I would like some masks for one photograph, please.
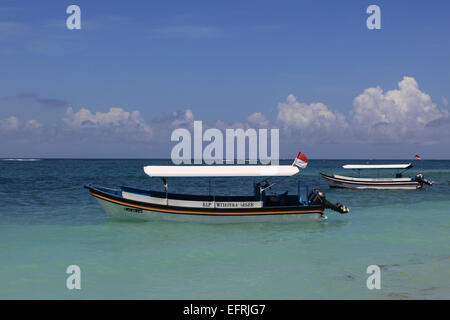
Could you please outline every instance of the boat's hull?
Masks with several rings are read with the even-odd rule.
[[[329,176],[321,173],[322,177],[327,180],[331,188],[337,188],[360,189],[386,189],[413,190],[421,188],[421,184],[415,181],[396,181],[393,178],[390,182],[388,179],[380,179],[380,181],[373,181],[374,179],[363,179],[359,180],[356,178],[349,177],[347,178],[342,178],[334,176]]]
[[[323,219],[323,206],[276,207],[270,208],[242,209],[235,210],[231,209],[222,209],[210,210],[190,208],[177,208],[165,206],[157,206],[126,199],[98,191],[94,189],[90,189],[91,195],[97,198],[99,202],[109,217],[114,220],[126,220],[163,221],[197,222],[204,223],[231,223],[254,222],[278,222],[311,221]]]
[[[234,223],[257,222],[283,222],[306,221],[316,221],[323,218],[323,214],[319,212],[312,213],[284,214],[279,214],[265,215],[261,214],[241,215],[220,215],[198,214],[185,214],[160,212],[142,209],[136,209],[132,207],[117,204],[101,199],[97,199],[111,220],[133,221],[170,221],[187,222],[210,223]]]

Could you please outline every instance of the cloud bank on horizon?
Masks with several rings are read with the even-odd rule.
[[[228,123],[218,120],[214,123],[204,123],[204,127],[213,127],[223,130],[227,128],[280,128],[280,146],[281,154],[306,146],[335,145],[354,149],[357,145],[374,146],[386,145],[409,144],[413,146],[442,145],[449,146],[450,130],[450,119],[448,110],[439,108],[428,94],[420,90],[418,83],[415,78],[405,76],[398,84],[398,88],[386,91],[379,87],[367,88],[359,95],[353,99],[353,107],[348,114],[344,114],[321,102],[306,104],[292,94],[288,95],[286,101],[279,103],[276,110],[276,117],[272,119],[263,112],[256,112],[250,115],[243,121]],[[72,107],[68,107],[65,116],[51,125],[44,125],[35,119],[22,119],[17,114],[0,120],[0,135],[3,141],[8,141],[9,148],[2,148],[0,157],[25,156],[35,156],[28,152],[38,152],[38,156],[71,157],[125,156],[115,152],[118,146],[126,146],[131,153],[128,157],[169,157],[172,144],[170,137],[172,130],[181,127],[191,129],[195,118],[191,108],[160,115],[151,119],[144,119],[138,110],[128,111],[121,108],[110,108],[108,112],[99,112],[86,108],[74,111]],[[441,157],[450,157],[443,150]],[[389,158],[389,154],[384,154],[380,157]],[[335,157],[346,157],[343,153]],[[50,104],[57,102],[46,99]],[[57,100],[62,106],[64,100]]]

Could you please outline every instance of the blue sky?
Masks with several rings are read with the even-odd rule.
[[[1,157],[170,157],[170,133],[175,123],[189,127],[193,119],[203,121],[211,127],[260,127],[261,123],[280,129],[282,156],[296,155],[297,149],[305,149],[314,157],[341,158],[406,158],[420,152],[424,158],[450,158],[448,104],[450,97],[450,32],[449,3],[444,1],[134,1],[20,1],[0,0],[0,119]],[[82,30],[67,30],[66,25],[66,7],[75,3],[81,7]],[[381,30],[368,30],[366,9],[372,3],[381,7]],[[368,89],[381,87],[382,93],[367,92],[356,104],[354,100]],[[113,116],[110,108],[121,108]],[[372,124],[363,119],[379,119]],[[91,113],[78,113],[84,108]],[[399,112],[388,113],[397,107]]]

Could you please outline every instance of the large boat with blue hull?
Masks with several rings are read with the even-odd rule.
[[[110,217],[115,220],[160,220],[205,222],[210,223],[219,222],[254,222],[277,221],[316,220],[323,218],[325,209],[330,209],[342,213],[348,213],[348,208],[344,205],[338,203],[334,204],[328,201],[323,193],[315,189],[310,191],[306,188],[306,196],[304,200],[301,196],[299,181],[298,195],[291,195],[287,193],[267,195],[267,191],[281,182],[269,183],[267,177],[286,177],[293,176],[306,166],[309,160],[300,152],[292,165],[274,166],[251,166],[247,165],[237,166],[228,165],[218,166],[144,166],[145,173],[151,177],[160,178],[164,187],[164,192],[147,190],[124,186],[116,188],[108,188],[90,184],[85,186],[89,190],[90,194],[96,198]],[[265,177],[262,181],[254,183],[254,191],[252,196],[221,196],[215,194],[214,182],[217,177],[233,177]],[[208,195],[200,195],[169,193],[167,177],[208,177],[212,179],[212,192]]]

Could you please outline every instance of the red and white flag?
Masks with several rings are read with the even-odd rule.
[[[301,152],[300,151],[294,161],[293,165],[297,166],[301,168],[306,168],[307,164],[308,164],[308,160],[306,156]]]

